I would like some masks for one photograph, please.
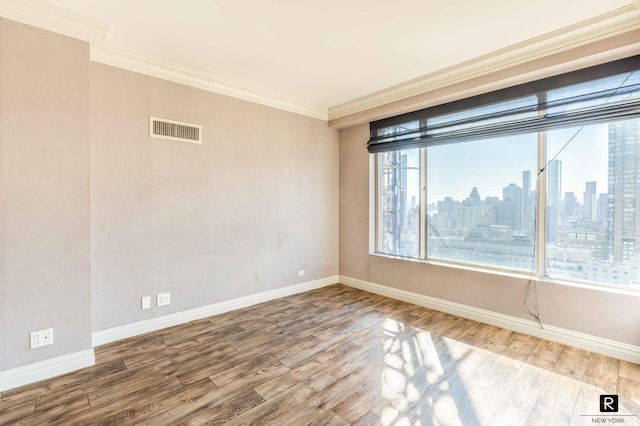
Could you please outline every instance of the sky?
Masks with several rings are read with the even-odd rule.
[[[502,189],[512,182],[522,187],[522,172],[530,169],[532,177],[532,190],[535,190],[535,177],[537,169],[536,135],[533,134],[432,147],[428,149],[427,170],[428,203],[437,202],[447,196],[460,201],[468,197],[473,187],[477,187],[482,200],[488,196],[496,196],[502,199]],[[578,132],[578,128],[566,129],[547,132],[547,160],[551,159],[572,136],[577,135],[557,157],[562,163],[562,197],[567,192],[573,192],[581,203],[586,181],[597,181],[597,193],[607,192],[607,124],[587,126]],[[418,165],[417,150],[409,154],[408,161],[409,165]],[[412,195],[417,195],[418,188],[415,184],[409,191],[409,201]]]

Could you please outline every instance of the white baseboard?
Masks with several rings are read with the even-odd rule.
[[[3,391],[35,382],[47,379],[83,368],[91,366],[95,364],[95,358],[93,349],[90,349],[34,363],[8,370],[0,372],[0,391]]]
[[[336,275],[316,280],[238,298],[184,311],[120,326],[92,333],[92,345],[95,347],[118,340],[196,320],[238,309],[248,307],[260,303],[335,284],[339,282],[339,276]]]
[[[557,342],[635,363],[640,365],[640,347],[549,325],[545,325],[542,330],[537,322],[523,319],[490,311],[390,287],[346,276],[340,275],[340,283],[369,292],[433,309],[480,322],[485,323],[548,340]]]

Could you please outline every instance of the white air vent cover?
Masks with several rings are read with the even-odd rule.
[[[198,125],[163,119],[152,117],[150,117],[150,137],[155,138],[160,138],[179,141],[202,144],[202,126]]]

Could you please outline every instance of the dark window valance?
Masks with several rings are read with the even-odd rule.
[[[628,119],[640,116],[640,55],[508,88],[370,123],[370,137],[367,147],[371,153],[490,138],[532,132]]]

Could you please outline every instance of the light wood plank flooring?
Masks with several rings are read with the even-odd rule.
[[[43,425],[131,424],[154,425],[198,424],[341,425],[431,425],[534,425],[595,424],[591,415],[599,415],[599,394],[620,394],[620,417],[626,425],[640,423],[640,366],[623,361],[356,290],[339,284],[101,346],[96,349],[96,366],[28,386],[3,392],[0,396],[0,425]]]

